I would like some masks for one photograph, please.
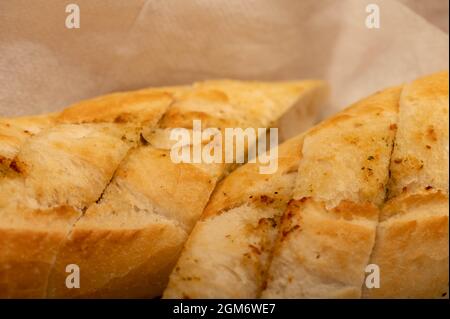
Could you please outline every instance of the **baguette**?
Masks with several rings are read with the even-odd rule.
[[[155,297],[161,295],[184,242],[205,206],[218,180],[231,169],[231,165],[175,163],[170,159],[170,146],[167,142],[167,129],[178,127],[192,129],[192,120],[201,118],[203,127],[249,127],[266,126],[280,117],[285,110],[297,102],[301,103],[302,94],[322,94],[324,86],[319,82],[306,82],[275,84],[226,81],[214,81],[195,84],[191,89],[175,92],[175,100],[156,128],[143,134],[145,143],[132,150],[119,167],[113,179],[98,202],[88,207],[86,212],[75,225],[59,251],[49,279],[48,297]],[[84,283],[80,289],[70,290],[65,287],[65,266],[69,263],[76,263],[83,273]]]
[[[416,80],[409,84],[386,89],[356,103],[335,116],[287,142],[279,147],[280,164],[277,172],[269,176],[257,174],[258,164],[249,163],[231,173],[216,188],[200,220],[194,228],[170,277],[164,298],[420,298],[448,297],[448,72],[442,72]],[[381,286],[373,287],[366,282],[372,266],[378,266]]]
[[[0,141],[0,150],[8,156],[0,177],[0,298],[127,297],[153,297],[160,296],[183,244],[206,204],[218,180],[231,171],[236,165],[220,163],[206,164],[174,163],[169,156],[171,145],[168,136],[170,128],[181,127],[192,131],[192,120],[201,119],[203,127],[267,127],[278,120],[291,106],[314,108],[325,95],[325,86],[319,81],[272,83],[218,80],[203,82],[188,86],[154,88],[131,92],[116,93],[78,103],[48,117],[48,122],[26,136],[19,131],[25,127],[31,127],[31,122],[20,120],[11,134],[3,134],[9,126],[0,127],[1,136],[7,135],[6,142]],[[66,287],[67,266],[76,264],[80,272],[81,285],[77,290]],[[13,148],[2,148],[13,140]]]

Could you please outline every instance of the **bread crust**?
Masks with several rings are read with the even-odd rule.
[[[364,298],[448,298],[448,242],[449,236],[448,231],[449,227],[448,220],[448,194],[435,193],[408,195],[400,195],[386,203],[382,212],[384,216],[381,220],[377,230],[377,241],[369,263],[379,265],[381,276],[380,289],[364,289]]]
[[[1,207],[2,212],[1,221],[9,223],[0,228],[0,272],[0,298],[37,298],[45,296],[48,275],[56,252],[60,244],[64,239],[70,225],[79,217],[81,213],[68,206],[45,209],[31,209],[23,205],[17,204],[8,206],[5,214],[5,208]]]

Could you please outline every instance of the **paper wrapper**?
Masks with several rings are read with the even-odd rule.
[[[329,104],[322,115],[326,117],[362,97],[385,87],[411,80],[421,75],[448,68],[448,4],[447,0],[427,1],[428,5],[418,5],[418,1],[308,0],[241,0],[219,1],[207,0],[187,1],[183,0],[153,1],[134,0],[122,1],[107,1],[73,0],[80,8],[80,29],[68,29],[65,25],[67,0],[33,1],[0,1],[0,116],[35,114],[58,110],[73,102],[113,91],[135,89],[149,86],[182,84],[212,78],[225,78],[267,80],[282,80],[312,78],[328,80],[332,90]],[[380,29],[366,28],[366,6],[374,1],[380,8]],[[427,13],[425,18],[413,10]],[[433,24],[434,19],[439,27]]]

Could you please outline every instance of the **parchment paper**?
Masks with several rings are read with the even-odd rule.
[[[105,1],[75,0],[7,1],[0,1],[0,116],[36,114],[57,110],[76,101],[113,91],[133,89],[156,85],[182,84],[209,78],[226,78],[272,80],[315,78],[327,80],[332,88],[330,103],[322,116],[331,114],[352,102],[379,89],[413,79],[421,75],[448,68],[448,0],[426,1],[430,6],[419,5],[413,0],[366,1],[362,0],[234,0],[221,1],[207,0],[151,0]],[[80,29],[67,29],[65,8],[68,3],[79,4],[81,14]],[[366,7],[371,2],[380,7],[380,29],[368,29],[365,24],[367,14]]]

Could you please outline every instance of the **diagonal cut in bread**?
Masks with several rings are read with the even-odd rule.
[[[299,136],[280,145],[278,151],[278,169],[275,174],[265,175],[259,173],[259,163],[249,163],[236,169],[217,186],[201,218],[196,224],[170,277],[169,283],[164,293],[163,298],[256,298],[261,290],[265,279],[272,247],[277,235],[277,226],[284,210],[291,196],[297,173],[303,136]]]
[[[131,93],[127,95],[131,111],[136,102],[150,112],[133,122],[122,123],[104,116],[98,109],[98,100],[83,102],[91,106],[96,118],[88,123],[77,119],[71,122],[66,119],[64,113],[55,116],[53,123],[36,134],[24,140],[22,145],[18,144],[19,150],[12,160],[8,171],[0,180],[0,290],[0,297],[15,298],[38,298],[46,296],[49,273],[54,263],[58,249],[76,221],[91,204],[96,202],[111,179],[119,164],[130,150],[139,140],[139,130],[142,125],[155,125],[173,100],[169,93],[146,93],[145,101],[132,98],[142,94]],[[111,103],[105,106],[115,113],[120,106],[112,103],[121,96],[105,96]]]
[[[448,298],[449,244],[449,225],[448,221],[449,207],[448,189],[449,167],[448,146],[449,111],[448,72],[444,72],[418,79],[404,87],[400,100],[400,108],[396,140],[390,164],[391,177],[388,186],[388,197],[381,213],[377,233],[377,240],[369,263],[379,265],[381,273],[380,289],[368,289],[364,285],[364,297],[371,298],[432,298],[441,297]]]

